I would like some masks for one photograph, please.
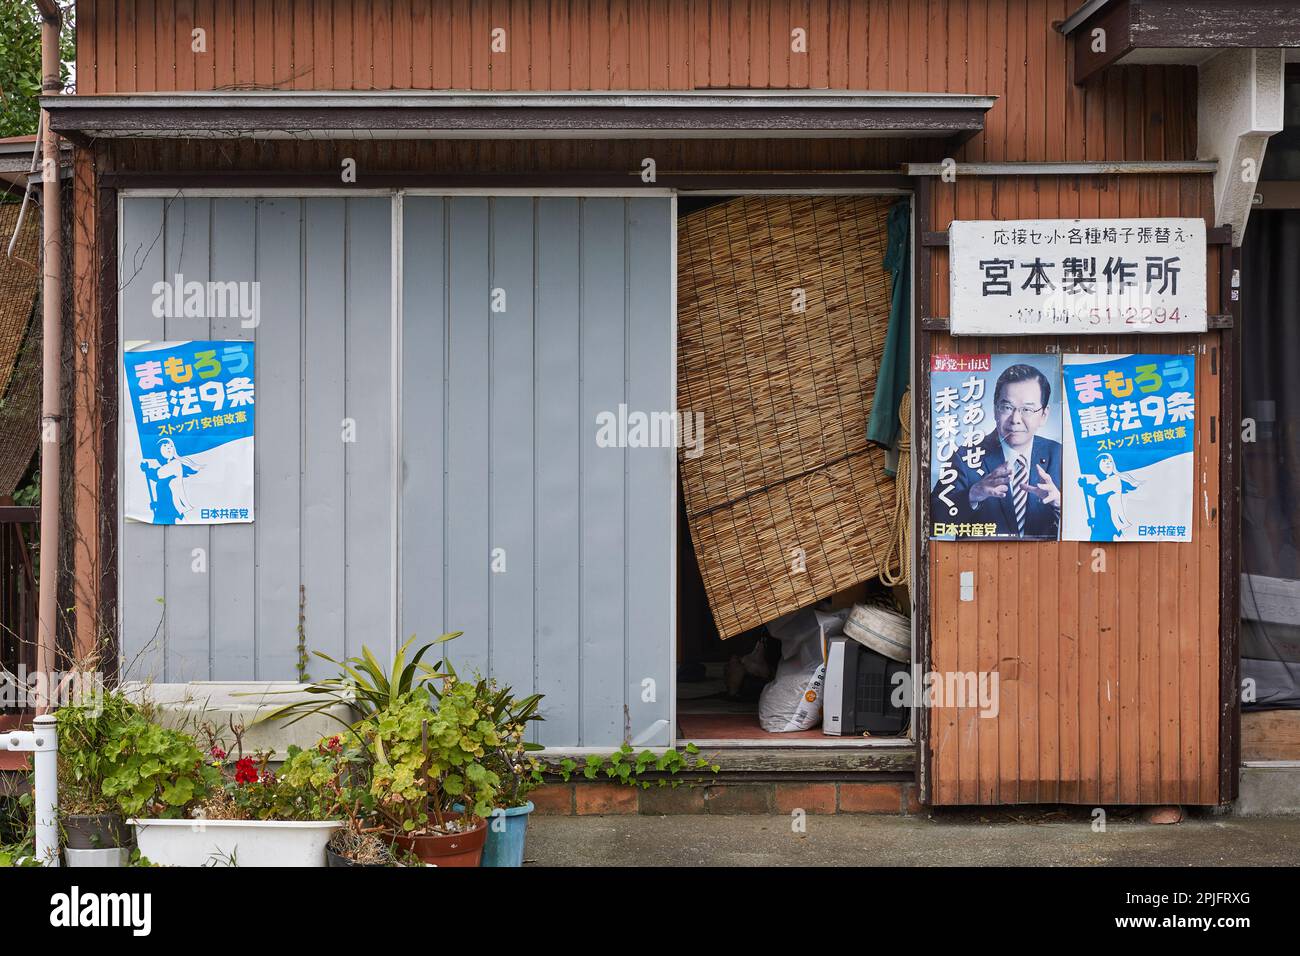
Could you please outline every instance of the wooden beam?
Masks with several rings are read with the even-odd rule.
[[[1141,0],[1132,0],[1133,8],[1132,40],[1135,48],[1184,49],[1285,48],[1300,46],[1300,3],[1295,0]]]
[[[1107,67],[1117,62],[1134,49],[1132,30],[1132,0],[1119,0],[1102,8],[1082,23],[1070,36],[1074,71],[1074,81],[1076,85],[1083,85]]]
[[[930,332],[946,332],[950,330],[950,319],[945,316],[922,316],[921,323],[923,330]],[[1212,330],[1217,329],[1231,329],[1234,324],[1234,317],[1230,314],[1207,315],[1207,328]],[[1058,335],[1067,333],[1053,332],[1048,334]],[[1027,334],[1022,332],[1014,334]]]
[[[74,155],[72,270],[71,282],[73,346],[72,407],[72,520],[67,531],[72,569],[74,657],[84,661],[93,653],[99,634],[101,555],[99,540],[103,468],[117,469],[115,464],[105,464],[102,452],[103,421],[100,387],[101,367],[100,254],[93,152],[79,148]]]
[[[1300,761],[1300,710],[1274,710],[1242,713],[1242,761]]]
[[[680,108],[624,106],[598,107],[431,107],[239,105],[201,108],[178,106],[78,106],[75,97],[65,97],[50,113],[52,130],[75,141],[77,136],[261,138],[274,137],[352,138],[361,133],[375,138],[474,139],[488,136],[527,139],[577,135],[604,138],[670,138],[708,134],[746,138],[896,136],[900,137],[972,135],[983,130],[986,106],[920,106],[909,108],[787,106],[709,107]]]
[[[1070,41],[1075,83],[1082,86],[1105,69],[1138,50],[1214,50],[1248,48],[1289,48],[1300,46],[1300,0],[1122,0],[1113,0],[1098,6],[1081,20],[1072,17],[1062,28]],[[1189,53],[1188,63],[1196,62]]]
[[[1220,332],[1221,395],[1219,528],[1220,532],[1220,596],[1219,803],[1224,806],[1238,797],[1241,755],[1240,647],[1241,519],[1242,460],[1238,440],[1241,417],[1241,321],[1235,321],[1232,328]],[[1231,286],[1231,275],[1241,267],[1241,249],[1227,245],[1220,249],[1220,285],[1221,305],[1240,320],[1242,303]]]
[[[677,172],[660,170],[654,183],[643,183],[639,169],[618,170],[544,170],[504,173],[488,171],[463,172],[389,171],[362,174],[356,189],[441,188],[614,188],[632,191],[674,188],[685,190],[736,190],[821,189],[828,190],[887,189],[910,190],[915,184],[907,177],[886,171],[874,172],[803,171],[750,173],[741,171]],[[116,189],[183,189],[254,188],[309,190],[341,188],[337,171],[320,172],[297,170],[169,170],[101,174],[100,185]]]
[[[1117,160],[1084,162],[1064,161],[1037,162],[953,163],[905,163],[903,169],[910,176],[954,177],[971,176],[1014,176],[1018,177],[1151,175],[1162,176],[1190,174],[1216,174],[1218,167],[1217,160]]]
[[[102,466],[99,471],[99,513],[93,539],[98,546],[99,588],[95,619],[103,636],[105,657],[100,666],[107,676],[116,679],[120,652],[117,623],[118,567],[117,533],[118,528],[117,474],[118,446],[117,429],[119,409],[118,262],[118,191],[103,186],[102,177],[114,169],[115,159],[110,148],[100,145],[95,152],[97,177],[95,185],[96,219],[96,241],[98,248],[97,296],[99,365],[102,389],[97,418]]]
[[[752,747],[718,746],[707,741],[694,741],[710,761],[720,766],[719,777],[734,780],[739,775],[767,775],[793,773],[894,775],[903,779],[910,778],[915,769],[916,749],[910,744],[895,746],[849,746],[825,747],[765,746],[757,740]],[[548,770],[556,772],[563,759],[573,759],[581,767],[586,759],[586,753],[549,749],[535,754]],[[699,777],[714,782],[724,782],[706,771]],[[574,771],[573,782],[586,782],[580,771]],[[696,777],[691,771],[683,771],[678,777]],[[607,780],[602,774],[597,781]],[[860,776],[848,778],[862,780]]]

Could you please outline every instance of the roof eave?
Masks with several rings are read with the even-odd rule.
[[[1088,0],[1058,25],[1058,31],[1068,37],[1091,17],[1115,1],[1116,0]]]
[[[53,97],[44,99],[54,131],[71,138],[426,138],[449,139],[508,138],[635,138],[940,137],[967,138],[983,128],[984,116],[997,98],[962,94],[752,91],[660,93],[602,92],[585,93],[382,93],[292,92],[148,94]]]

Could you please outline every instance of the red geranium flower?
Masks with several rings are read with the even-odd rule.
[[[236,783],[242,785],[248,783],[256,783],[258,779],[258,772],[251,757],[243,757],[237,761],[235,766],[236,770],[235,779]]]
[[[227,754],[220,746],[214,745],[210,750],[210,755],[217,760],[223,760],[226,758]]]

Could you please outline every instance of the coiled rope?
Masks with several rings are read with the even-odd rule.
[[[910,588],[912,575],[910,511],[910,431],[911,407],[910,388],[901,395],[899,410],[901,428],[899,441],[896,477],[896,497],[893,515],[893,527],[889,550],[886,555],[880,575],[881,581],[889,586],[904,585]],[[896,554],[899,570],[896,575],[891,571]]]

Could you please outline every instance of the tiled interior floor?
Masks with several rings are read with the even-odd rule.
[[[686,740],[761,739],[770,738],[795,739],[825,739],[820,727],[809,730],[786,733],[769,733],[761,728],[756,711],[746,713],[678,713],[678,736]]]

